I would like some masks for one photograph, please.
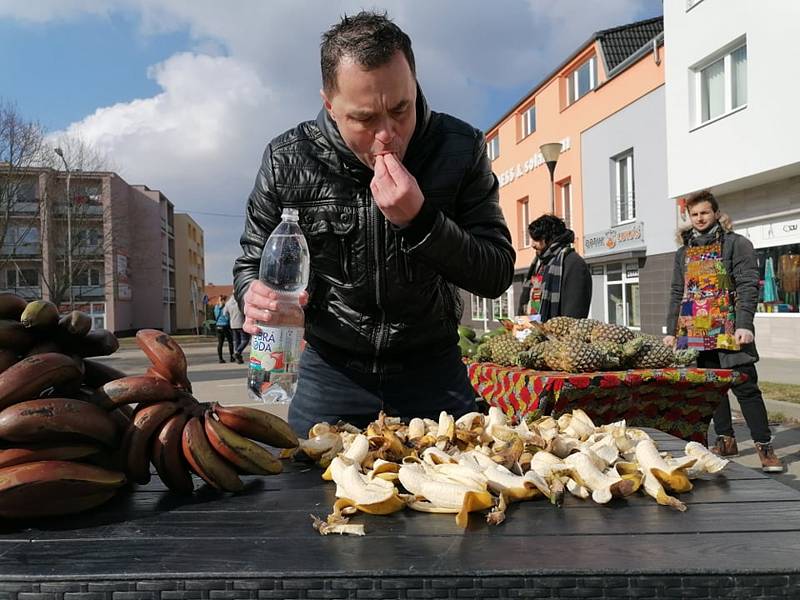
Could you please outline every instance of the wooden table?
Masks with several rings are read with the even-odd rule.
[[[333,484],[321,482],[317,468],[251,481],[246,492],[236,496],[203,492],[188,500],[178,500],[165,492],[157,479],[91,514],[46,522],[24,529],[5,521],[0,527],[0,597],[15,600],[175,600],[291,598],[506,598],[517,597],[566,598],[800,598],[800,493],[750,469],[731,462],[722,475],[697,481],[693,492],[680,496],[690,507],[680,514],[639,495],[603,506],[569,497],[560,510],[540,500],[513,506],[502,526],[489,526],[476,514],[466,532],[457,528],[452,515],[433,515],[408,511],[385,517],[358,516],[368,532],[366,537],[319,536],[311,527],[310,513],[325,517],[334,501]],[[653,432],[662,449],[677,451],[685,444],[671,436]]]
[[[553,414],[554,418],[578,408],[582,409],[599,425],[625,419],[629,424],[661,430],[683,439],[707,444],[707,430],[717,406],[734,383],[743,380],[745,376],[728,369],[673,368],[581,373],[538,371],[516,367],[506,367],[490,363],[468,363],[467,367],[470,380],[477,394],[490,405],[499,407],[510,417],[517,421],[530,416]]]

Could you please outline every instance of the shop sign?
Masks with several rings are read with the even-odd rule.
[[[588,234],[584,236],[584,256],[588,257],[637,250],[646,248],[643,232],[643,222],[639,221],[622,225],[603,231]]]
[[[800,242],[800,219],[788,219],[790,220],[778,221],[762,224],[754,224],[743,228],[735,227],[736,231],[750,240],[756,248],[775,246]]]
[[[525,161],[520,163],[504,171],[498,175],[499,186],[502,187],[531,172],[536,168],[546,163],[545,162],[541,152],[537,152]],[[561,154],[571,148],[571,142],[570,137],[566,137],[560,141],[562,145]]]

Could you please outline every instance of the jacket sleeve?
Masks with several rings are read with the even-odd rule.
[[[560,315],[578,318],[584,318],[588,316],[592,293],[592,282],[591,275],[588,265],[574,250],[568,254],[564,261],[564,268],[560,307]]]
[[[736,235],[733,240],[734,247],[731,259],[732,274],[736,292],[736,298],[735,313],[736,321],[735,325],[736,329],[745,329],[754,332],[753,320],[758,300],[759,282],[759,269],[753,245],[748,239],[742,236]]]
[[[675,255],[674,267],[670,289],[670,295],[667,313],[667,335],[674,336],[677,332],[678,315],[685,285],[684,278],[684,266],[685,246],[678,249]]]
[[[234,293],[239,306],[243,308],[243,297],[250,282],[258,278],[262,251],[268,237],[280,221],[281,207],[274,188],[274,182],[272,172],[271,149],[267,146],[256,179],[254,187],[247,202],[244,231],[241,236],[240,241],[242,253],[236,260],[233,267],[234,283]]]
[[[499,205],[499,186],[486,152],[485,137],[477,130],[471,165],[459,190],[456,205],[457,214],[453,220],[426,201],[421,211],[408,227],[398,230],[406,242],[408,255],[428,264],[444,278],[464,290],[482,297],[495,298],[501,295],[512,283],[516,255],[511,243],[511,237]]]

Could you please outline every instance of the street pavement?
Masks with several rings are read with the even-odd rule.
[[[189,377],[192,383],[195,397],[204,402],[218,402],[224,405],[249,405],[268,410],[286,418],[287,407],[283,405],[266,406],[262,403],[255,403],[248,398],[246,384],[247,364],[228,363],[222,364],[218,362],[215,341],[202,339],[191,343],[181,343],[189,365]],[[776,424],[772,426],[774,436],[773,441],[776,452],[787,463],[787,473],[769,476],[800,491],[800,423]],[[759,380],[780,383],[800,383],[800,360],[762,359],[758,364]],[[112,356],[99,359],[129,374],[142,374],[151,364],[139,349],[125,342],[121,349]],[[735,417],[734,423],[740,454],[734,461],[753,469],[760,466],[749,431],[741,418],[735,398],[731,397],[731,402]],[[779,413],[800,420],[800,404],[773,401],[766,399],[768,413]],[[709,442],[714,443],[713,427],[709,434]]]

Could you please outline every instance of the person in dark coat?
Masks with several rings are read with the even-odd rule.
[[[556,216],[546,213],[529,224],[528,229],[536,255],[526,274],[517,310],[517,315],[529,315],[535,319],[544,322],[554,317],[563,316],[586,318],[590,307],[592,291],[592,281],[589,269],[583,258],[575,252],[572,246],[575,238],[574,232],[566,227],[565,221]]]
[[[344,420],[363,428],[382,411],[391,416],[437,418],[442,409],[456,416],[475,410],[475,396],[460,355],[458,329],[463,309],[459,287],[480,296],[496,298],[512,285],[515,254],[499,202],[498,184],[487,155],[483,132],[452,116],[430,110],[417,80],[410,37],[383,13],[364,11],[344,17],[321,36],[322,108],[316,119],[299,124],[268,143],[247,207],[241,254],[234,266],[235,291],[245,313],[245,332],[259,334],[258,326],[273,327],[286,318],[274,292],[258,279],[260,258],[267,238],[280,221],[281,208],[295,208],[310,251],[310,270],[305,309],[305,349],[301,355],[296,391],[289,408],[289,424],[303,437],[316,422]]]
[[[730,219],[720,211],[718,202],[710,191],[701,191],[687,197],[686,204],[692,227],[679,233],[682,246],[676,253],[667,322],[668,335],[663,339],[666,345],[680,349],[699,349],[697,367],[733,369],[748,376],[744,382],[731,386],[738,400],[765,472],[783,472],[784,465],[774,452],[766,410],[760,389],[755,363],[758,359],[753,322],[759,292],[759,270],[753,246],[747,238],[733,232]],[[713,417],[717,437],[713,451],[722,456],[737,456],[738,449],[734,434],[729,400],[726,395],[719,405]]]

